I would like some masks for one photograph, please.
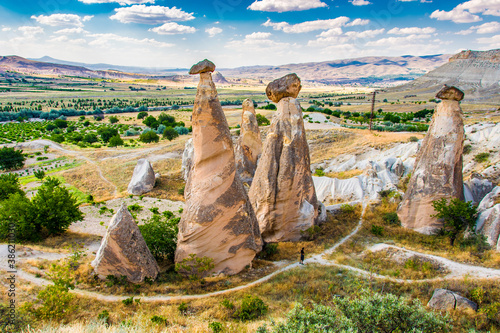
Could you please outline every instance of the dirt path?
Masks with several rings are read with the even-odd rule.
[[[363,223],[363,218],[368,204],[363,203],[363,208],[361,216],[357,226],[351,233],[340,240],[333,246],[321,253],[313,256],[305,260],[305,264],[313,264],[338,267],[355,273],[363,277],[374,279],[383,279],[399,283],[418,283],[470,277],[485,279],[495,279],[500,278],[500,270],[469,265],[461,264],[439,256],[425,254],[386,244],[377,244],[368,249],[374,251],[378,251],[389,248],[394,248],[409,252],[413,254],[426,257],[438,261],[447,267],[451,271],[447,276],[430,279],[414,280],[399,279],[374,273],[353,267],[339,264],[324,258],[327,255],[331,254],[352,237],[359,231]],[[192,300],[221,295],[247,289],[265,282],[283,272],[296,268],[302,268],[307,266],[301,265],[297,262],[283,267],[272,273],[250,283],[236,287],[219,291],[209,293],[193,295],[173,295],[139,296],[142,302],[162,302]],[[87,291],[79,289],[72,290],[72,292],[78,295],[109,302],[121,301],[128,298],[128,296],[105,295],[100,293]],[[51,282],[42,278],[38,278],[19,269],[17,273],[20,278],[37,285],[45,285]],[[3,244],[0,248],[0,259],[4,260],[3,255]]]

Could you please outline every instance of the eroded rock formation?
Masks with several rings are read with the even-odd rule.
[[[256,213],[263,239],[267,242],[288,241],[295,241],[301,238],[301,231],[308,229],[317,222],[319,204],[317,199],[310,169],[310,157],[304,127],[301,108],[296,98],[287,96],[297,96],[300,89],[300,79],[294,74],[277,80],[269,84],[266,91],[269,98],[278,103],[277,113],[272,121],[269,133],[266,139],[261,157],[249,192],[249,196]]]
[[[398,208],[398,215],[404,227],[409,228],[421,233],[429,234],[433,233],[442,227],[442,223],[430,215],[436,214],[431,202],[443,198],[464,198],[463,191],[462,158],[464,135],[463,117],[459,102],[463,97],[463,93],[455,87],[445,86],[435,97],[442,98],[442,102],[438,104],[427,134],[417,155],[414,169],[407,190],[401,203]]]
[[[159,268],[146,243],[138,227],[127,208],[125,202],[113,217],[94,260],[91,264],[94,268],[95,273],[103,280],[109,275],[118,276],[116,277],[126,276],[128,281],[134,283],[138,283],[143,282],[146,277],[155,279],[159,272]]]
[[[193,66],[191,74],[201,73],[192,116],[194,154],[185,190],[186,203],[179,226],[178,242],[175,260],[179,262],[193,254],[199,257],[212,257],[215,267],[210,273],[236,274],[250,264],[257,253],[261,250],[262,242],[257,221],[246,192],[240,179],[237,175],[232,141],[228,125],[218,98],[211,74],[216,66],[207,60]]]
[[[136,195],[141,195],[151,191],[154,188],[156,180],[154,171],[150,163],[147,159],[139,159],[135,168],[134,169],[133,175],[128,187],[127,191],[131,194]]]
[[[237,168],[241,178],[245,182],[249,182],[253,179],[257,165],[258,158],[262,152],[262,144],[260,132],[253,103],[251,99],[246,99],[243,103],[242,117],[240,133],[240,136],[237,143],[235,152],[236,158]]]
[[[440,310],[453,310],[458,309],[465,310],[469,309],[477,312],[478,307],[476,303],[452,291],[445,289],[436,289],[427,305],[429,307],[433,309]]]
[[[191,170],[193,161],[194,154],[193,139],[191,138],[186,142],[182,158],[182,162],[181,171],[183,175],[184,180],[187,182],[188,177],[189,179],[189,174]]]
[[[484,198],[480,203],[478,207],[479,216],[478,217],[476,227],[476,232],[486,235],[487,241],[493,248],[500,252],[500,186],[497,186],[488,194]]]

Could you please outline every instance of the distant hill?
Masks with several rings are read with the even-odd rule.
[[[174,68],[164,68],[148,67],[126,66],[122,66],[102,63],[94,64],[67,61],[53,58],[48,56],[45,56],[41,58],[30,58],[30,60],[42,62],[46,62],[56,64],[68,65],[82,67],[93,70],[97,71],[101,71],[112,70],[130,73],[156,75],[169,74],[172,72],[186,72],[190,69]]]
[[[485,51],[463,51],[451,57],[448,62],[423,76],[409,83],[396,87],[390,89],[390,91],[417,91],[420,93],[429,93],[437,92],[444,84],[456,86],[466,93],[465,99],[478,101],[483,100],[487,100],[500,102],[500,49]]]
[[[313,83],[334,84],[358,84],[362,85],[373,84],[382,84],[392,85],[412,80],[442,65],[447,62],[450,55],[441,55],[419,56],[381,57],[367,57],[320,62],[296,64],[292,64],[280,66],[261,66],[241,67],[233,69],[220,69],[220,71],[226,78],[237,77],[242,77],[260,80],[266,82],[290,73],[295,73],[304,81]]]

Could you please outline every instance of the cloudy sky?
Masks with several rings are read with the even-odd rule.
[[[204,58],[209,58],[221,68],[255,65],[275,65],[369,56],[424,55],[457,52],[464,49],[485,50],[500,47],[500,0],[440,0],[203,0],[34,0],[12,1],[1,0],[0,5],[0,55],[16,55],[32,58],[46,56],[71,61],[154,67],[187,67]]]

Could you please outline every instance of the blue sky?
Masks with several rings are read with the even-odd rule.
[[[188,1],[166,0],[35,0],[13,1],[0,0],[0,55],[18,55],[32,59],[47,55],[59,59],[91,63],[106,63],[153,67],[188,67],[203,58],[209,58],[220,67],[267,65],[322,61],[365,56],[425,55],[457,52],[464,49],[485,50],[500,47],[500,0],[439,1],[435,0],[395,0],[389,1],[367,0],[195,0]]]

